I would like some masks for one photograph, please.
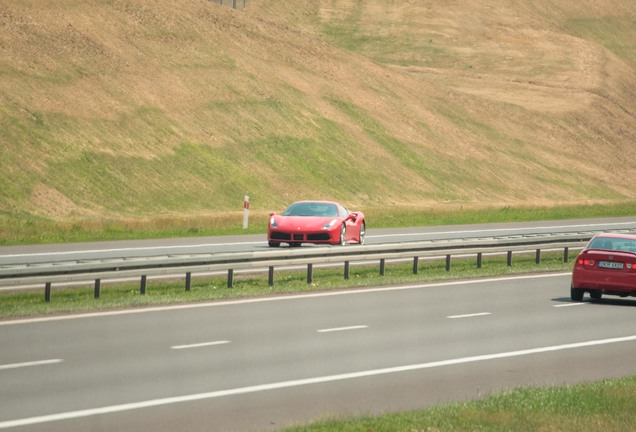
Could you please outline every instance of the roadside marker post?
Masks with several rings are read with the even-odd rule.
[[[249,208],[249,200],[250,198],[247,194],[244,198],[244,206],[243,225],[243,229],[247,229],[248,228]]]

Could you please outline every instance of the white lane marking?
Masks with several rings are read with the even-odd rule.
[[[171,347],[171,349],[176,350],[188,349],[212,346],[226,344],[230,343],[230,341],[214,341],[212,342],[207,342],[194,344],[184,345],[176,345]]]
[[[356,295],[380,292],[384,292],[453,286],[471,284],[478,284],[527,279],[538,279],[558,277],[571,277],[571,271],[561,273],[554,273],[479,279],[471,281],[457,281],[396,286],[391,286],[326,292],[302,294],[285,296],[265,297],[225,301],[218,301],[142,308],[80,314],[20,319],[8,321],[0,321],[0,327],[6,325],[14,325],[89,318],[169,311],[199,308],[220,307],[247,304],[269,302],[285,301],[333,296]]]
[[[552,306],[556,308],[568,307],[577,306],[581,306],[591,304],[589,303],[582,302],[579,302],[575,303],[570,303],[554,305]]]
[[[281,389],[339,381],[397,373],[457,365],[478,362],[531,355],[596,346],[636,341],[636,335],[629,336],[543,347],[530,349],[467,357],[424,363],[347,373],[257,385],[236,388],[182,396],[164,398],[76,411],[65,412],[56,414],[25,418],[0,422],[0,429],[32,425],[80,418],[167,405],[209,399]]]
[[[317,332],[322,333],[334,332],[345,331],[361,329],[369,328],[365,325],[358,325],[356,326],[351,326],[345,327],[333,328],[323,329],[317,330]]]
[[[48,359],[50,360],[45,360],[19,363],[9,364],[0,365],[0,370],[14,369],[18,368],[38,366],[53,364],[60,363],[64,361],[61,359]]]
[[[481,312],[483,313],[478,313],[459,315],[455,315],[447,316],[447,318],[452,319],[457,319],[468,318],[484,316],[491,315],[491,313],[489,312]]]

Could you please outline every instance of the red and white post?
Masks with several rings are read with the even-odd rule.
[[[247,229],[248,228],[249,208],[249,197],[247,194],[244,198],[244,206],[243,225],[243,229]]]

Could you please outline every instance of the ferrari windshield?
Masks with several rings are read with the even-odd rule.
[[[588,249],[596,249],[609,250],[631,252],[636,252],[636,240],[629,239],[625,238],[613,237],[607,237],[599,236],[590,242]]]
[[[338,209],[335,204],[318,202],[299,202],[291,205],[283,212],[283,216],[308,216],[331,217],[338,217]]]

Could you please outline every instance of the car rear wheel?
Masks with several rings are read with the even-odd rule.
[[[574,301],[579,302],[583,300],[584,292],[584,290],[571,287],[571,297],[572,301]]]
[[[339,244],[344,246],[345,244],[346,246],[346,225],[344,224],[342,224],[340,231],[340,242]]]
[[[359,244],[364,244],[366,232],[366,225],[364,221],[363,221],[360,228],[359,240]]]
[[[279,242],[275,242],[269,241],[268,243],[269,247],[279,247],[280,245],[280,243]]]

